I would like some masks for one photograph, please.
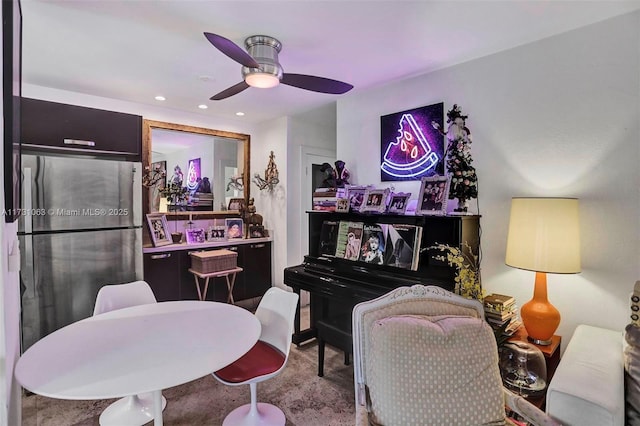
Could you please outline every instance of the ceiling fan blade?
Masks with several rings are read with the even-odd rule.
[[[223,53],[235,61],[247,67],[254,68],[258,68],[261,66],[247,52],[230,40],[224,37],[212,33],[204,32],[204,34],[210,43]]]
[[[210,100],[222,100],[239,93],[250,87],[245,81],[239,83],[226,89],[211,97]]]
[[[353,85],[339,81],[322,77],[308,75],[284,73],[282,78],[281,83],[299,88],[322,93],[335,94],[342,94],[347,92],[353,88]]]

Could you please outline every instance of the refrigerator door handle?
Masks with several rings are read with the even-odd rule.
[[[132,165],[132,190],[133,198],[132,202],[133,218],[133,222],[134,226],[142,226],[142,198],[143,194],[142,175],[142,163],[138,162],[134,162]]]
[[[23,190],[22,198],[23,202],[24,212],[28,213],[32,212],[33,207],[32,200],[32,169],[29,167],[23,167],[23,180],[22,184]],[[30,235],[33,231],[33,216],[30,214],[22,214],[21,218],[24,222],[24,232]]]
[[[35,299],[36,295],[35,276],[34,261],[33,257],[34,253],[33,242],[33,236],[29,235],[19,236],[20,241],[21,255],[20,277],[24,287],[24,292],[22,297],[25,299]]]
[[[95,146],[95,141],[82,140],[68,139],[64,139],[64,141],[63,141],[65,145],[72,145],[91,146],[91,147]]]

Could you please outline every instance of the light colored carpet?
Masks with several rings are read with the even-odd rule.
[[[298,348],[293,344],[286,368],[279,376],[258,384],[258,400],[276,405],[284,411],[288,426],[332,426],[353,425],[355,418],[355,410],[352,365],[345,366],[343,353],[326,346],[324,377],[317,377],[317,344],[312,342]],[[164,390],[163,394],[167,400],[167,406],[163,414],[164,424],[168,426],[179,426],[221,425],[224,418],[232,409],[250,402],[249,386],[225,386],[209,375],[193,382]],[[99,414],[114,400],[80,401],[57,400],[35,395],[23,397],[23,426],[88,426],[99,425]]]

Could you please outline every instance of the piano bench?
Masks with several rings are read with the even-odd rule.
[[[318,376],[323,378],[324,372],[324,360],[325,344],[327,343],[343,351],[345,358],[344,365],[350,365],[350,355],[353,350],[352,334],[327,319],[323,319],[321,320],[317,320],[315,326],[317,331],[318,353]]]

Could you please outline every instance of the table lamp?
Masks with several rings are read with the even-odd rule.
[[[535,344],[544,345],[551,345],[551,339],[560,322],[560,312],[547,300],[547,273],[570,274],[581,272],[578,203],[578,199],[566,198],[512,198],[505,262],[508,266],[536,272],[533,298],[521,307],[521,318],[530,340]]]

